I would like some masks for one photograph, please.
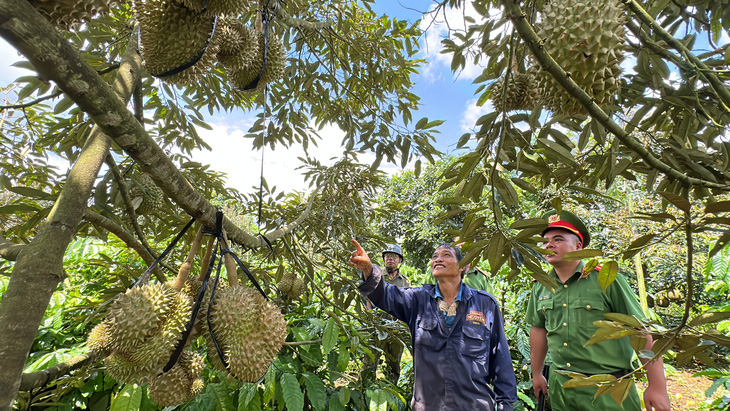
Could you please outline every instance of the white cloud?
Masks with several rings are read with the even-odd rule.
[[[422,70],[422,76],[430,81],[434,82],[441,79],[444,74],[450,72],[452,53],[442,54],[441,40],[448,37],[450,31],[466,32],[468,25],[465,20],[466,16],[471,17],[478,22],[484,18],[476,12],[471,2],[465,2],[462,8],[454,8],[446,7],[439,10],[438,14],[435,14],[435,5],[424,15],[419,27],[424,31],[424,36],[421,42],[421,54],[429,63]],[[467,57],[464,69],[452,74],[453,79],[472,80],[482,73],[483,68],[473,63],[473,59]],[[494,18],[503,12],[498,8],[490,8],[490,18]],[[507,23],[502,30],[511,29],[511,24]]]
[[[477,98],[468,100],[465,104],[465,110],[462,116],[460,123],[461,130],[464,132],[468,132],[472,131],[477,121],[481,116],[494,111],[492,104],[489,102],[481,106],[477,106]]]

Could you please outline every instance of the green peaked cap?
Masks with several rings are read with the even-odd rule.
[[[555,210],[543,213],[542,218],[548,221],[548,226],[542,233],[543,237],[550,229],[562,229],[567,230],[575,234],[580,238],[584,248],[586,248],[590,242],[590,234],[586,226],[578,216],[566,210],[561,211],[559,218]]]

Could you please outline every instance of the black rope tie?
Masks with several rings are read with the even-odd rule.
[[[171,242],[161,255],[149,266],[140,278],[138,278],[131,288],[137,287],[147,282],[152,271],[167,255],[174,247],[177,243],[187,231],[191,227],[195,221],[195,218],[192,218],[187,224],[176,236]]]

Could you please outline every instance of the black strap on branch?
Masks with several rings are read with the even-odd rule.
[[[174,366],[185,347],[185,345],[191,333],[206,291],[208,283],[216,258],[216,251],[220,243],[220,239],[219,237],[217,243],[213,251],[208,266],[199,291],[195,301],[191,315],[179,341],[175,349],[168,362],[163,369],[163,373],[167,372]],[[217,276],[215,282],[217,285]],[[211,306],[212,304],[212,296],[211,298]]]
[[[171,242],[161,255],[150,265],[139,279],[133,284],[132,288],[137,287],[143,284],[147,283],[151,272],[167,255],[174,247],[177,243],[187,231],[191,227],[195,221],[195,218],[192,218],[187,224],[176,236]]]

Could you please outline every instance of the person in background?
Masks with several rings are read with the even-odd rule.
[[[413,348],[414,382],[411,409],[415,411],[436,410],[492,410],[511,411],[517,398],[516,381],[511,358],[497,301],[488,293],[467,287],[462,280],[465,269],[459,267],[461,253],[459,248],[444,243],[433,252],[430,266],[438,284],[412,288],[397,287],[384,280],[384,272],[373,263],[357,241],[351,240],[357,249],[351,254],[349,264],[362,271],[362,283],[359,287],[360,292],[380,308],[407,324],[410,330]]]
[[[379,339],[376,332],[375,337],[375,345],[385,355],[385,368],[384,372],[385,376],[392,384],[397,385],[400,374],[400,363],[404,350],[404,345],[397,336],[389,334],[383,339]],[[388,244],[381,254],[382,256],[387,275],[384,276],[385,281],[398,287],[410,287],[410,281],[398,270],[403,260],[403,255],[401,247],[397,244]],[[380,351],[373,352],[374,358],[366,356],[364,361],[365,363],[364,376],[375,379],[377,368],[381,355]],[[378,315],[387,320],[393,321],[396,319],[386,313],[380,312]],[[373,307],[369,300],[366,298],[366,307],[371,310]]]
[[[558,286],[553,292],[538,282],[534,283],[528,304],[526,321],[530,325],[531,367],[535,396],[539,398],[540,392],[548,396],[552,409],[557,411],[610,410],[639,411],[642,405],[634,384],[623,404],[619,404],[608,394],[595,397],[597,386],[563,389],[563,384],[571,378],[560,373],[580,373],[588,376],[598,374],[610,374],[619,378],[631,372],[634,353],[629,337],[607,340],[586,346],[586,342],[593,336],[597,328],[592,322],[605,319],[604,313],[618,313],[643,318],[644,314],[633,292],[624,277],[620,273],[604,292],[598,282],[599,267],[586,273],[583,261],[564,259],[565,254],[583,249],[590,243],[590,234],[582,220],[570,211],[563,211],[558,215],[551,211],[542,216],[549,222],[542,234],[545,239],[544,248],[554,253],[545,257],[552,268],[549,273],[557,282]],[[644,393],[644,402],[647,411],[670,411],[662,358],[653,362],[646,364],[648,386]],[[548,381],[541,373],[548,351],[552,359]],[[651,349],[653,342],[649,335],[645,349]]]

